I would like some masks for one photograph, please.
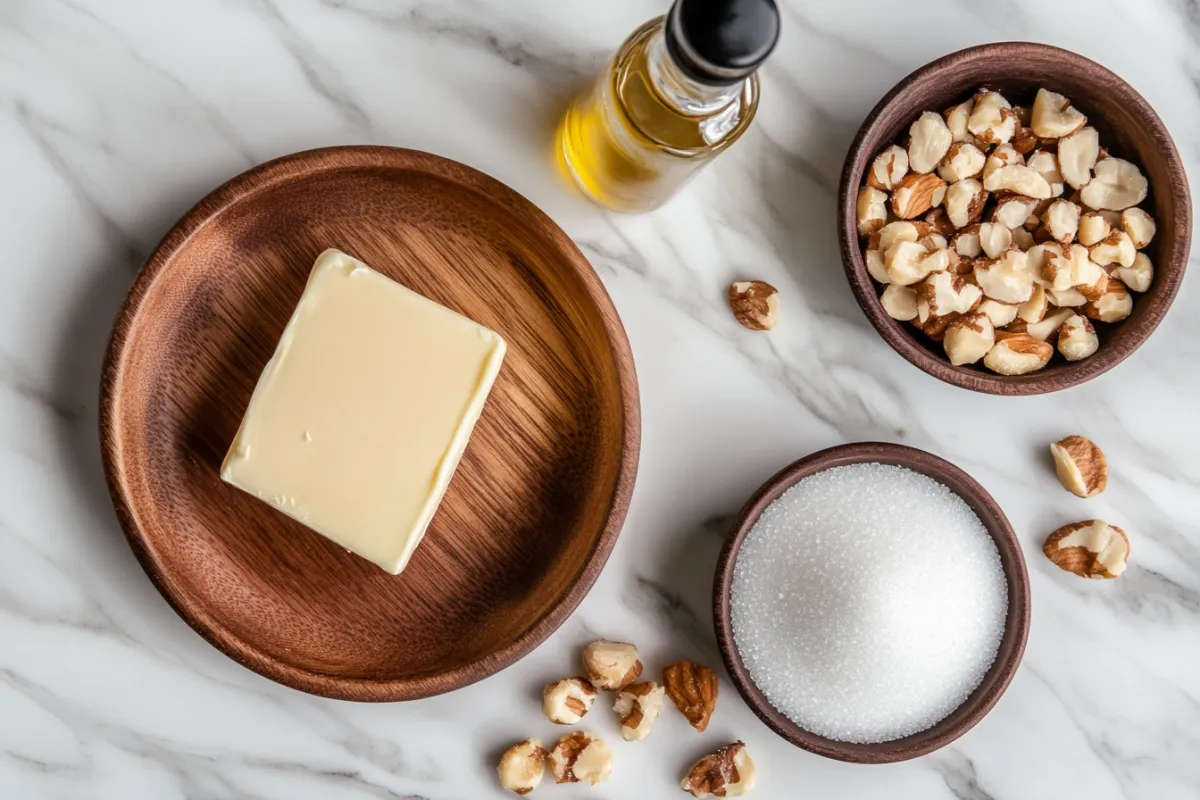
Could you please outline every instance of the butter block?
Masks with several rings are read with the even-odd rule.
[[[221,479],[253,495],[347,549],[395,575],[402,571],[420,542],[443,497],[500,368],[507,345],[498,334],[402,286],[342,252],[328,249],[317,258],[305,289],[273,355],[263,372],[221,469]]]

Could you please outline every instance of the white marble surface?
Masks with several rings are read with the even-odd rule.
[[[617,744],[615,777],[600,789],[543,787],[537,797],[678,798],[677,773],[703,749],[742,736],[761,765],[760,798],[1024,800],[1043,798],[1197,798],[1200,784],[1200,284],[1193,274],[1159,333],[1124,366],[1084,387],[1035,400],[980,397],[934,382],[895,356],[867,325],[845,284],[835,246],[833,192],[844,152],[864,113],[901,75],[948,50],[987,40],[1023,38],[1054,42],[1102,61],[1138,87],[1169,124],[1194,178],[1200,175],[1200,8],[1195,1],[786,2],[784,40],[767,69],[757,126],[684,196],[653,216],[620,218],[597,211],[557,178],[548,156],[552,126],[570,92],[637,24],[663,10],[664,0],[4,0],[0,6],[0,238],[5,248],[0,318],[0,798],[430,798],[495,797],[493,763],[501,746],[527,735],[553,736],[535,703],[541,683],[574,669],[576,648],[596,633],[639,641],[653,666],[679,656],[716,662],[709,606],[710,576],[729,516],[760,481],[793,458],[838,442],[878,437],[926,448],[970,470],[1005,507],[1027,548],[1035,619],[1023,667],[992,715],[950,748],[908,764],[874,768],[835,764],[789,747],[756,721],[727,683],[711,731],[700,737],[672,715],[643,744]],[[631,337],[641,379],[645,432],[639,481],[623,537],[593,593],[557,634],[522,663],[470,689],[421,703],[366,706],[312,698],[270,683],[230,662],[183,625],[150,586],[121,537],[104,490],[96,448],[97,378],[110,322],[137,266],[168,226],[210,188],[257,162],[317,145],[378,142],[432,150],[490,172],[541,204],[580,243],[609,287]],[[1038,554],[1041,537],[1060,523],[1096,514],[1125,526],[1133,539],[1133,566],[1118,583],[1088,583],[1057,571]],[[1053,484],[1044,444],[1068,432],[1086,433],[1105,446],[1114,469],[1111,488],[1098,500],[1077,501]],[[770,336],[741,331],[724,308],[723,287],[739,276],[766,278],[783,290],[785,321]],[[602,711],[593,725],[615,738],[615,725]]]

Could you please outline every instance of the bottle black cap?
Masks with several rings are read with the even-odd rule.
[[[774,0],[676,0],[665,22],[665,39],[669,54],[682,71],[694,80],[711,85],[729,85],[739,82],[755,71],[774,49],[780,33],[780,16]]]

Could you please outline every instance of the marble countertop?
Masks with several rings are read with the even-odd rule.
[[[784,38],[764,74],[761,114],[751,132],[672,205],[645,217],[612,216],[589,205],[553,171],[551,131],[569,96],[638,23],[664,10],[665,0],[161,0],[5,0],[0,6],[0,239],[6,248],[0,315],[0,798],[322,799],[495,797],[494,762],[503,746],[526,735],[553,736],[536,703],[542,683],[575,670],[577,648],[597,634],[640,642],[651,666],[679,657],[717,662],[709,603],[712,568],[731,516],[758,483],[796,457],[846,440],[883,439],[923,447],[968,469],[1005,507],[1028,554],[1035,614],[1024,664],[994,712],[955,744],[933,755],[888,768],[845,765],[794,750],[757,721],[726,681],[713,727],[700,737],[671,715],[644,744],[617,743],[615,776],[598,789],[543,787],[539,798],[682,798],[675,785],[691,758],[733,736],[747,740],[760,765],[760,797],[912,800],[1177,799],[1200,797],[1200,277],[1191,276],[1161,330],[1125,365],[1085,386],[1044,398],[1008,399],[969,394],[921,374],[883,344],[857,308],[843,276],[834,234],[834,191],[844,152],[865,113],[902,74],[952,49],[989,40],[1028,39],[1055,43],[1102,61],[1142,92],[1171,128],[1194,180],[1200,177],[1200,8],[1194,0],[820,3],[784,0]],[[448,696],[410,704],[358,705],[306,696],[253,675],[211,648],[170,611],[138,567],[117,526],[102,482],[96,432],[100,362],[114,314],[138,266],[168,227],[206,191],[253,164],[297,150],[340,143],[383,143],[430,150],[486,170],[536,201],[576,239],[605,281],[627,326],[640,373],[644,420],[641,471],[627,523],[610,563],[582,607],[544,646],[500,675]],[[1041,538],[1060,524],[1094,515],[1125,526],[1134,544],[1130,571],[1118,582],[1088,582],[1060,572],[1039,555]],[[1113,464],[1110,490],[1096,500],[1075,500],[1054,483],[1045,443],[1075,431],[1097,439]],[[738,277],[764,278],[782,289],[785,319],[769,336],[740,330],[725,307],[723,288]],[[609,714],[594,725],[617,739]]]

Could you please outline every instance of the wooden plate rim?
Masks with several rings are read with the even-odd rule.
[[[104,361],[100,386],[99,430],[103,471],[116,516],[134,555],[159,593],[191,628],[228,657],[265,677],[304,692],[336,699],[372,702],[412,700],[448,692],[482,680],[524,657],[559,627],[576,608],[594,584],[611,553],[627,513],[638,466],[641,429],[639,388],[630,344],[613,302],[593,268],[566,233],[542,210],[514,189],[467,165],[423,151],[386,146],[354,145],[311,149],[273,159],[233,177],[200,200],[165,235],[139,271],[117,315]],[[218,624],[197,601],[185,594],[158,562],[151,539],[144,534],[125,490],[120,444],[120,394],[126,348],[143,304],[160,274],[198,231],[227,209],[257,193],[293,180],[325,172],[370,168],[422,171],[465,186],[507,207],[519,206],[535,226],[566,256],[600,315],[616,366],[624,422],[617,478],[604,527],[565,596],[549,611],[504,648],[461,667],[432,676],[378,680],[316,672],[275,659]]]
[[[992,709],[1012,680],[1023,657],[1030,629],[1031,600],[1029,578],[1019,541],[1007,518],[990,494],[964,471],[944,459],[917,448],[883,442],[857,442],[824,449],[792,463],[767,480],[740,510],[718,560],[713,589],[714,620],[721,657],[735,687],[758,718],[780,737],[805,750],[832,759],[851,763],[874,764],[894,763],[922,756],[948,745],[976,725]],[[836,466],[875,462],[899,465],[932,477],[950,488],[974,509],[997,545],[1010,592],[1004,633],[995,661],[976,690],[954,712],[933,727],[901,739],[875,744],[857,744],[832,740],[803,729],[772,706],[750,676],[735,645],[731,617],[731,588],[737,555],[743,541],[764,509],[801,479]]]

